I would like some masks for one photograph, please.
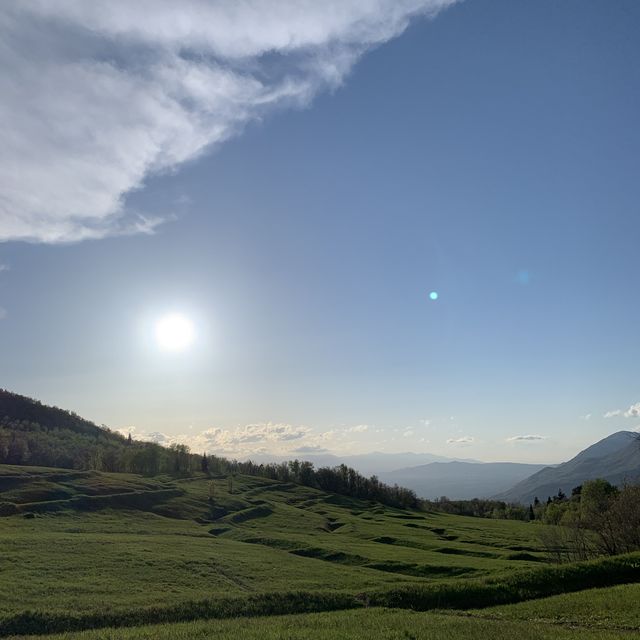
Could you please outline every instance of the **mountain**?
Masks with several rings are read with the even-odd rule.
[[[554,496],[560,488],[565,494],[569,494],[573,488],[590,479],[603,478],[614,484],[620,484],[626,481],[634,482],[640,479],[640,444],[637,433],[622,430],[607,437],[584,450],[570,460],[557,466],[545,468],[518,483],[510,489],[494,496],[496,499],[527,504],[532,502],[536,496],[541,500],[546,500],[548,496]]]
[[[328,453],[314,453],[301,451],[287,456],[281,456],[265,454],[256,456],[249,456],[251,460],[257,463],[280,462],[297,458],[311,462],[317,467],[333,467],[343,464],[355,469],[365,476],[378,475],[398,469],[436,462],[450,462],[454,461],[467,462],[477,462],[473,460],[467,459],[449,458],[429,453],[414,453],[410,452],[394,453],[370,452],[372,453],[344,456],[339,456]]]
[[[443,496],[454,499],[486,498],[507,488],[545,467],[540,464],[524,464],[503,462],[499,463],[477,463],[457,461],[435,462],[380,474],[380,478],[384,483],[397,484],[413,489],[421,498],[434,499]]]

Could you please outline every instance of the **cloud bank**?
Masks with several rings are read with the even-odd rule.
[[[300,0],[104,0],[6,0],[0,4],[0,170],[0,240],[64,242],[124,233],[151,232],[162,220],[129,210],[126,196],[143,185],[148,176],[169,171],[215,147],[273,109],[308,105],[317,93],[338,87],[364,52],[401,34],[413,18],[432,16],[458,0]]]

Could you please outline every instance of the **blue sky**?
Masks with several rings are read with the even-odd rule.
[[[107,424],[166,442],[178,437],[196,448],[242,456],[255,452],[288,453],[305,446],[338,453],[421,451],[491,460],[558,462],[613,431],[640,427],[638,361],[640,199],[637,172],[640,143],[640,5],[633,0],[437,1],[299,3],[300,13],[283,11],[288,2],[246,3],[244,15],[228,3],[190,0],[179,8],[190,30],[181,35],[168,3],[156,3],[157,18],[142,29],[139,15],[124,1],[90,7],[68,0],[54,17],[36,3],[7,3],[0,16],[9,44],[0,52],[16,72],[3,87],[5,119],[0,179],[0,384]],[[196,337],[190,348],[176,354],[162,351],[152,338],[155,322],[172,311],[192,320]]]

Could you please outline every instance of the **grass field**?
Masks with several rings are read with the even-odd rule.
[[[473,615],[499,620],[522,620],[597,628],[616,628],[640,631],[640,584],[628,584],[605,588],[584,590],[584,591],[528,601],[506,606],[494,607],[473,612]]]
[[[446,615],[387,609],[370,609],[366,610],[211,621],[203,621],[122,629],[109,629],[38,637],[50,640],[206,640],[286,640],[313,638],[319,640],[370,640],[374,638],[393,640],[460,640],[464,639],[521,640],[603,640],[632,637],[629,631],[576,626],[566,627],[549,623],[485,619],[459,615]]]
[[[361,609],[368,604],[427,610],[442,607],[462,609],[540,597],[563,590],[640,580],[640,555],[613,566],[596,565],[561,571],[548,567],[538,539],[539,525],[513,521],[476,519],[436,513],[409,512],[324,493],[313,489],[249,476],[235,477],[231,493],[226,478],[214,479],[214,500],[209,502],[210,481],[203,476],[181,480],[114,474],[0,466],[0,513],[13,514],[0,518],[0,635],[115,626],[138,627],[65,636],[94,638],[199,637],[292,637],[291,626],[300,625],[315,637],[366,637],[396,637],[463,637],[473,629],[497,638],[518,632],[522,638],[564,637],[533,634],[527,619],[544,619],[551,630],[559,629],[556,611],[573,610],[566,604],[554,605],[554,598],[495,608],[463,616],[427,614],[376,608]],[[387,630],[401,629],[404,618],[416,628],[407,635],[379,635],[371,625]],[[305,612],[301,615],[261,619],[255,615]],[[140,625],[155,621],[167,623],[146,631]],[[549,600],[546,617],[534,605]],[[611,628],[634,627],[632,618]],[[339,628],[346,636],[331,635],[331,628]],[[217,619],[238,616],[253,616],[234,621]],[[589,597],[586,592],[558,598]],[[585,619],[585,628],[596,624]]]

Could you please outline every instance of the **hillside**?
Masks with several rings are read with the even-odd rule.
[[[15,464],[113,472],[143,474],[150,477],[165,473],[174,476],[191,476],[194,471],[201,470],[213,473],[242,473],[304,485],[362,499],[371,499],[388,505],[400,507],[417,507],[417,499],[414,492],[403,487],[386,485],[375,478],[367,478],[352,468],[343,465],[338,468],[322,467],[315,469],[313,463],[297,460],[275,464],[257,464],[251,461],[239,462],[212,455],[199,455],[191,453],[185,445],[173,444],[168,448],[153,443],[133,441],[82,419],[74,413],[43,405],[36,400],[3,391],[0,418],[0,464]]]
[[[444,579],[487,576],[519,568],[536,567],[542,559],[541,546],[528,524],[514,521],[485,521],[479,530],[478,519],[398,510],[289,483],[242,475],[176,479],[117,474],[0,465],[0,514],[0,544],[12,562],[4,568],[2,585],[12,585],[11,590],[0,587],[0,615],[30,607],[101,609],[105,593],[116,610],[150,602],[172,604],[191,598],[241,596],[252,593],[304,590],[360,591],[413,585]],[[73,576],[73,582],[64,582],[62,574]]]
[[[5,559],[0,590],[0,636],[111,627],[96,637],[116,639],[127,635],[120,627],[154,623],[138,637],[192,637],[188,628],[174,628],[171,623],[191,620],[209,638],[208,619],[225,617],[239,638],[253,616],[328,611],[327,626],[337,610],[367,607],[366,619],[374,619],[391,607],[397,609],[393,624],[411,627],[410,610],[481,607],[600,586],[640,580],[638,555],[559,568],[544,566],[545,554],[537,533],[546,526],[513,521],[490,520],[395,509],[294,484],[243,475],[173,479],[165,477],[151,479],[133,475],[0,465],[0,544]],[[453,638],[499,630],[468,622]],[[300,615],[292,623],[298,634],[283,631],[274,637],[297,637],[312,619]],[[335,629],[333,637],[362,637],[343,635]],[[264,620],[265,628],[277,623]]]
[[[388,483],[396,483],[414,490],[420,498],[435,499],[444,496],[454,500],[485,498],[506,490],[530,475],[544,468],[544,465],[511,463],[477,463],[454,461],[450,462],[436,462],[380,474],[381,480]]]
[[[575,487],[590,479],[603,478],[614,484],[637,481],[640,477],[640,445],[635,432],[621,431],[607,437],[584,450],[570,460],[555,467],[547,467],[525,479],[508,490],[496,495],[494,499],[530,504],[536,496],[541,500],[546,500],[548,496],[554,496],[560,488],[567,495]]]
[[[0,419],[7,423],[34,423],[42,426],[48,430],[66,430],[78,434],[95,437],[103,436],[114,441],[123,441],[122,436],[101,428],[72,412],[55,407],[42,404],[38,400],[14,393],[4,389],[0,389]]]
[[[70,411],[45,405],[34,399],[0,389],[0,463],[9,464],[43,466],[71,469],[92,469],[114,472],[131,472],[151,475],[159,473],[186,473],[200,460],[189,455],[186,448],[180,446],[168,449],[152,443],[132,441],[104,427],[100,427]]]

